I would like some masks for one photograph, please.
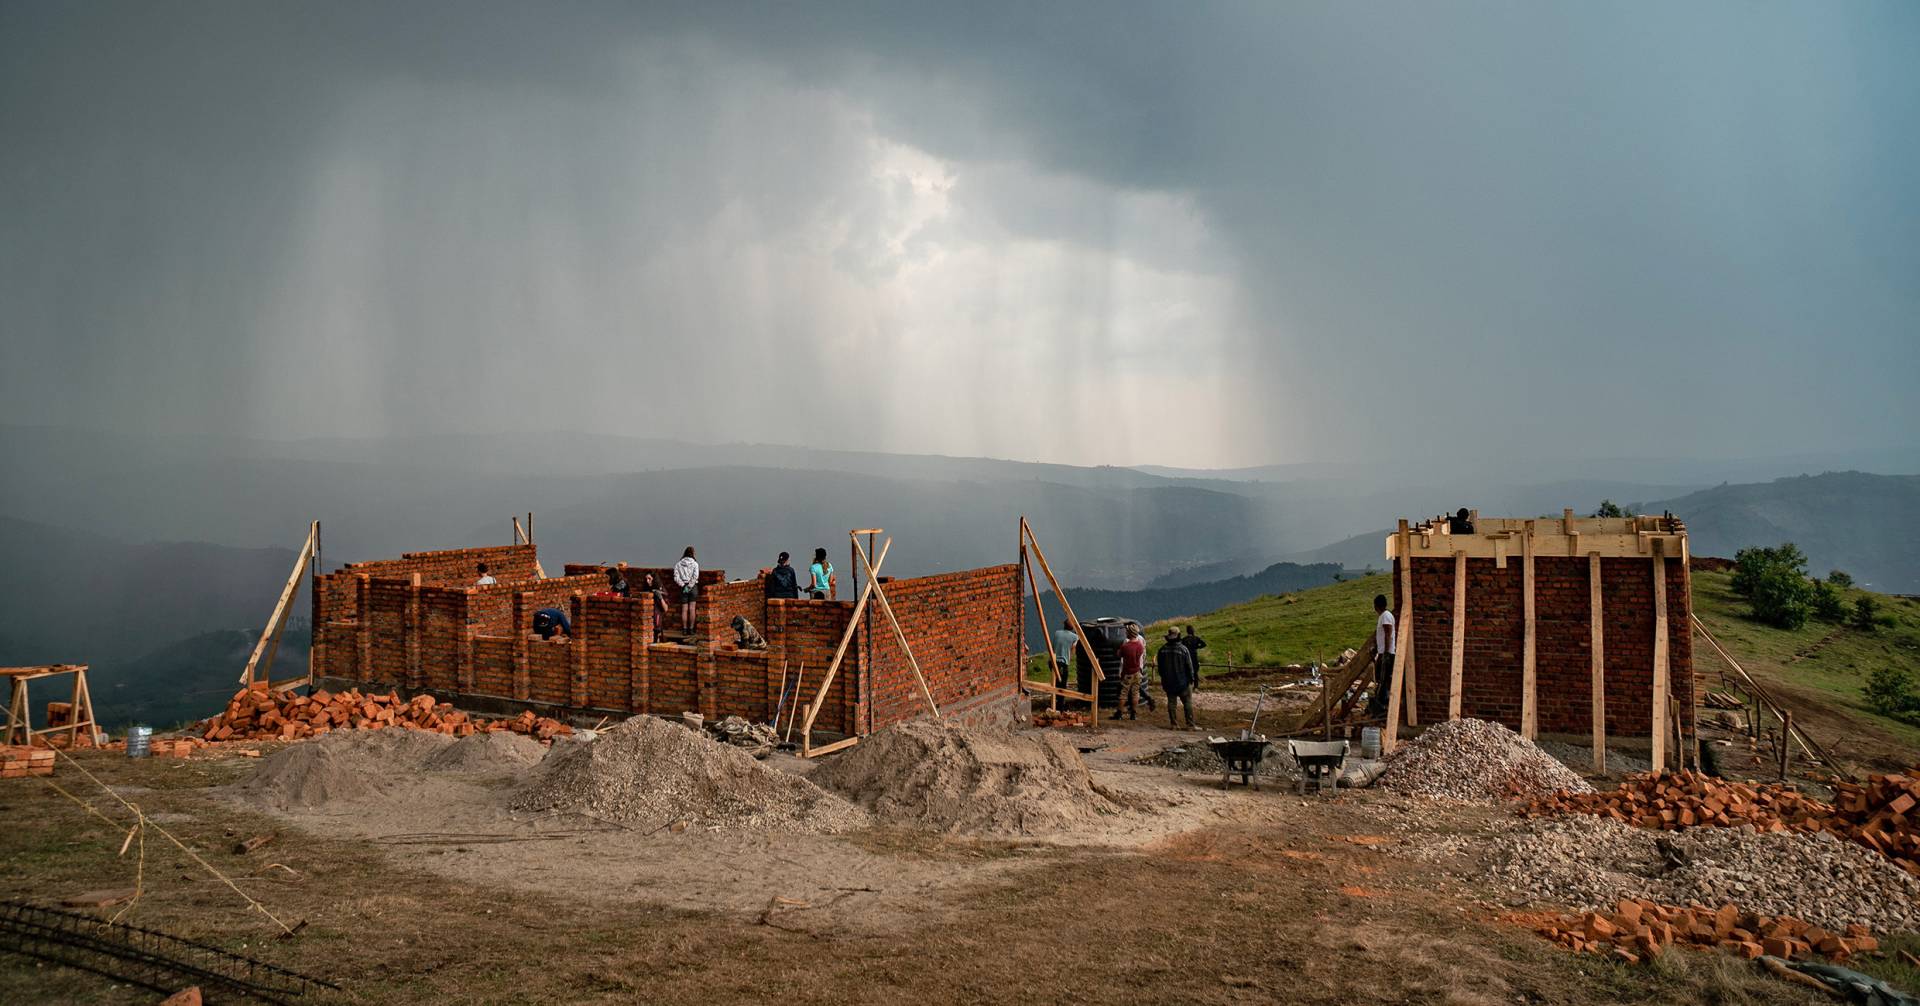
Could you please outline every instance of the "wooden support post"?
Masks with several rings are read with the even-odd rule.
[[[251,653],[240,680],[243,685],[250,687],[254,684],[256,671],[260,669],[265,655],[264,670],[259,672],[270,681],[273,656],[277,654],[278,644],[286,623],[292,602],[298,590],[302,576],[312,559],[318,522],[311,522],[308,534],[296,556],[291,574],[275,602],[261,635]]]
[[[1090,704],[1090,725],[1097,727],[1099,720],[1099,685],[1105,677],[1098,658],[1098,650],[1094,648],[1066,598],[1063,589],[1054,575],[1031,527],[1022,516],[1021,526],[1025,533],[1026,539],[1046,578],[1055,591],[1057,598],[1081,645],[1089,657],[1094,687],[1090,691],[1095,697]]]
[[[1529,740],[1536,739],[1538,731],[1537,660],[1536,594],[1534,541],[1534,521],[1528,520],[1523,533],[1522,588],[1523,604],[1522,735]]]
[[[1668,619],[1667,610],[1665,558],[1657,542],[1652,559],[1652,583],[1655,618],[1653,648],[1652,741],[1651,768],[1657,772],[1666,769],[1667,726],[1669,687]]]
[[[629,614],[629,668],[630,710],[636,713],[650,713],[649,643],[652,637],[653,600],[650,595],[636,600]]]
[[[583,596],[576,595],[569,600],[572,611],[572,630],[569,634],[568,646],[569,664],[569,701],[574,709],[586,708],[589,702],[588,677],[588,642],[591,634],[587,622],[587,602]]]
[[[526,619],[524,594],[517,591],[512,595],[510,637],[513,649],[512,698],[524,701],[530,697],[529,645],[528,638],[530,627]]]
[[[356,620],[358,679],[364,681],[372,681],[370,614],[370,576],[356,574]]]
[[[1464,650],[1466,623],[1467,571],[1467,557],[1465,551],[1455,551],[1455,565],[1450,673],[1448,697],[1448,718],[1455,721],[1461,717],[1464,667]]]
[[[940,711],[908,642],[903,629],[891,608],[875,570],[868,560],[865,552],[859,546],[856,537],[854,546],[858,559],[865,568],[869,579],[873,581],[874,595],[889,623],[913,673],[916,683],[934,718],[940,718]]]
[[[1059,707],[1058,689],[1066,684],[1056,677],[1060,660],[1053,646],[1051,630],[1047,620],[1032,566],[1027,560],[1026,532],[1023,515],[1021,519],[1019,560],[1034,597],[1037,618],[1042,629],[1043,640],[1047,649],[1049,682],[1056,687],[1049,694],[1049,707],[1057,711]],[[1025,670],[1023,666],[1022,678],[1025,682]]]
[[[802,726],[802,744],[803,756],[812,756],[811,735],[814,722],[833,682],[850,643],[858,631],[860,616],[866,609],[879,568],[884,562],[891,545],[891,537],[883,542],[857,598],[846,629],[824,674],[814,699],[805,705],[805,714]]]
[[[1401,519],[1397,531],[1395,557],[1399,563],[1401,615],[1397,623],[1394,667],[1387,690],[1387,717],[1382,736],[1382,754],[1392,753],[1397,743],[1407,666],[1412,660],[1412,614],[1411,599],[1412,587],[1411,542],[1407,520]]]
[[[1590,714],[1594,773],[1603,775],[1606,770],[1606,742],[1604,665],[1604,612],[1600,554],[1594,552],[1589,554],[1590,603],[1589,607],[1591,668],[1591,709]]]
[[[423,682],[422,649],[422,602],[421,598],[422,580],[420,573],[415,572],[410,575],[409,591],[403,615],[403,649],[405,664],[405,681],[409,688],[420,688]]]

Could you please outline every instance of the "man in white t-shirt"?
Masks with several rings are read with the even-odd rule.
[[[1397,642],[1396,623],[1385,595],[1376,595],[1374,606],[1377,613],[1375,635],[1375,667],[1376,683],[1369,701],[1368,716],[1384,715],[1388,707],[1388,691],[1392,684]]]

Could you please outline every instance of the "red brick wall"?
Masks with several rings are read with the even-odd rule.
[[[632,683],[633,645],[636,630],[644,640],[645,626],[635,624],[645,619],[647,613],[643,600],[590,597],[583,599],[583,617],[576,628],[580,638],[586,641],[587,704],[590,708],[626,711],[632,703]]]
[[[467,593],[463,589],[422,587],[420,591],[420,670],[424,687],[450,691],[459,688],[458,672],[468,636]]]
[[[574,644],[535,640],[528,643],[527,656],[529,683],[529,698],[533,701],[559,705],[570,705],[572,668],[571,649]]]
[[[768,632],[764,584],[758,579],[703,584],[701,601],[697,616],[699,637],[720,644],[732,644],[737,637],[730,625],[734,617],[743,615],[764,634]]]
[[[483,695],[511,697],[513,693],[514,640],[509,637],[476,636],[474,642],[474,692]]]
[[[653,644],[648,649],[648,654],[652,702],[649,712],[662,715],[673,716],[685,711],[700,711],[696,685],[695,651],[692,647],[668,644]]]
[[[768,696],[769,663],[776,681],[779,675],[779,661],[767,652],[719,651],[714,654],[714,685],[717,692],[715,706],[720,715],[739,715],[757,722],[770,722],[773,699]]]
[[[882,583],[891,606],[936,703],[944,710],[1013,694],[1018,687],[1022,643],[1016,629],[1022,597],[1018,565],[1005,565]],[[873,621],[869,643],[872,665],[870,724],[875,728],[928,714],[925,701],[893,629],[882,614]]]
[[[1590,588],[1587,557],[1535,556],[1536,697],[1540,732],[1588,735],[1591,730]],[[1506,569],[1497,569],[1494,559],[1471,558],[1467,561],[1468,599],[1462,682],[1462,716],[1499,721],[1517,730],[1520,726],[1524,643],[1523,560],[1510,555]],[[1650,731],[1654,621],[1651,559],[1627,557],[1602,559],[1607,730],[1610,736],[1646,737]],[[1454,569],[1452,556],[1414,559],[1414,644],[1418,717],[1423,724],[1445,720],[1450,679]],[[1681,561],[1671,557],[1666,563],[1670,688],[1691,731],[1693,686],[1687,586]],[[1392,602],[1400,610],[1397,561]]]
[[[853,603],[849,601],[820,601],[779,599],[767,602],[768,610],[770,651],[793,672],[800,699],[788,699],[790,706],[812,701],[851,616]],[[853,732],[857,718],[862,670],[858,646],[851,643],[816,719],[815,729],[846,734]]]

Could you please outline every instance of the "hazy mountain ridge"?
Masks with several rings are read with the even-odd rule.
[[[1759,484],[1725,485],[1679,497],[1640,505],[1637,509],[1647,512],[1671,511],[1686,521],[1693,554],[1729,556],[1742,547],[1793,542],[1809,556],[1811,574],[1822,576],[1835,567],[1848,571],[1861,586],[1884,592],[1920,593],[1920,543],[1911,530],[1920,524],[1920,475],[1880,475],[1851,471],[1785,478]]]

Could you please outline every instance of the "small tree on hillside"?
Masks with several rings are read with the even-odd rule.
[[[1813,616],[1821,621],[1836,624],[1845,621],[1847,617],[1847,609],[1839,593],[1830,583],[1815,579],[1811,584],[1809,603]]]
[[[1772,548],[1755,546],[1736,551],[1731,587],[1736,594],[1751,598],[1760,579],[1770,568],[1785,568],[1804,580],[1807,557],[1791,542]]]
[[[1862,692],[1870,708],[1884,715],[1897,716],[1902,713],[1920,709],[1920,695],[1915,695],[1913,678],[1905,669],[1893,666],[1884,666],[1871,673]]]
[[[1870,632],[1874,631],[1877,625],[1877,603],[1872,597],[1863,596],[1856,599],[1850,625],[1854,628],[1864,631]]]
[[[1621,518],[1630,516],[1624,508],[1608,499],[1604,499],[1592,516],[1599,518]]]
[[[1839,589],[1848,589],[1854,585],[1854,579],[1847,573],[1839,568],[1830,571],[1827,581]]]
[[[1793,568],[1785,565],[1776,565],[1767,568],[1759,575],[1750,595],[1754,617],[1767,624],[1783,629],[1796,630],[1803,627],[1811,613],[1810,596],[1813,590],[1807,579]]]

